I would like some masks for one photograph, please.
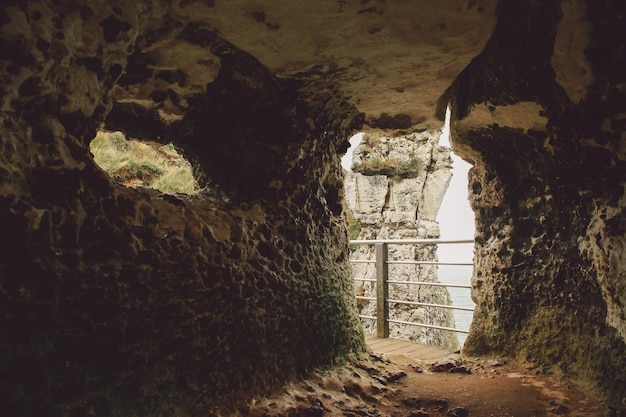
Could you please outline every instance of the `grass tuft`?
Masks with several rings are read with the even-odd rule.
[[[117,182],[128,187],[134,187],[141,186],[154,188],[164,193],[183,193],[190,194],[198,191],[198,186],[193,175],[191,164],[180,155],[173,144],[162,145],[154,142],[144,142],[133,139],[127,139],[122,132],[99,131],[90,144],[90,150],[96,163]]]

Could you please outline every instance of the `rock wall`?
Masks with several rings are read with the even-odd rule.
[[[251,56],[201,26],[177,22],[164,3],[147,1],[117,7],[103,1],[83,4],[31,2],[1,9],[1,24],[0,207],[0,414],[13,416],[142,415],[204,415],[221,406],[233,406],[320,366],[329,366],[364,352],[363,333],[355,311],[345,221],[341,205],[342,175],[337,149],[362,118],[325,80],[291,83],[275,79]],[[196,195],[163,195],[155,191],[128,189],[115,183],[94,164],[87,147],[101,125],[154,141],[174,140],[192,159],[208,190]]]
[[[435,218],[452,175],[450,152],[448,148],[438,146],[440,131],[391,137],[372,132],[366,134],[353,153],[353,169],[347,172],[344,184],[346,203],[358,226],[359,232],[357,239],[368,239],[439,238],[439,226]],[[454,318],[451,310],[398,304],[390,304],[390,319],[441,326],[454,327]],[[390,337],[402,338],[456,349],[459,345],[456,334],[446,331],[394,323],[390,323]],[[451,304],[447,288],[393,283],[389,285],[389,297],[393,299],[439,304]],[[389,279],[400,281],[438,282],[437,267],[433,265],[410,265],[390,264],[389,269]],[[437,261],[437,245],[389,245],[389,261]],[[376,275],[375,265],[367,263],[353,263],[354,276],[359,278],[374,279]],[[350,255],[351,259],[375,259],[375,249],[373,245],[356,247]],[[358,296],[375,297],[376,284],[365,281],[356,281],[356,292]],[[360,299],[357,304],[361,315],[376,316],[377,303]],[[375,333],[376,322],[364,318],[365,332]]]
[[[463,349],[469,354],[497,353],[558,367],[592,386],[618,410],[626,409],[626,342],[624,258],[625,157],[624,152],[626,110],[624,36],[625,4],[616,1],[552,1],[541,3],[502,3],[500,21],[488,46],[459,77],[451,89],[453,150],[476,166],[470,171],[470,198],[477,220],[473,297],[477,305],[470,334]]]

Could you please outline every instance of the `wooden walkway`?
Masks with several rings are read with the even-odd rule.
[[[372,351],[377,354],[394,355],[398,354],[407,355],[415,359],[424,360],[436,360],[457,355],[454,351],[435,346],[427,345],[409,341],[389,338],[378,338],[373,335],[366,335],[366,342]]]

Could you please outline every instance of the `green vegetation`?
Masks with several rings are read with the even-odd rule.
[[[364,134],[358,149],[363,161],[359,164],[354,164],[352,171],[367,175],[383,175],[402,179],[411,178],[417,178],[426,168],[419,159],[412,159],[401,162],[395,159],[389,159],[385,155],[385,151],[383,148],[383,142],[380,135]],[[407,137],[412,141],[416,141],[415,136]],[[424,140],[418,138],[417,140]]]
[[[376,135],[372,136],[372,135],[367,134],[365,135],[364,135],[360,145],[361,148],[363,153],[370,153],[375,149],[379,148],[380,146],[381,140],[380,142],[380,137]]]
[[[355,164],[352,169],[354,172],[358,172],[364,175],[385,175],[389,177],[408,178],[416,178],[422,169],[421,165],[419,160],[412,160],[400,163],[396,160],[383,160],[380,158],[372,158],[374,159],[364,161],[360,164]]]
[[[126,138],[122,132],[116,132],[100,131],[90,144],[90,150],[93,155],[95,162],[117,182],[129,187],[141,186],[154,188],[164,193],[185,193],[190,194],[199,190],[193,175],[191,165],[177,151],[173,144],[162,145],[154,142],[145,142]]]
[[[351,211],[348,207],[344,201],[344,210],[346,213],[348,223],[348,227],[349,239],[352,240],[358,239],[361,229],[360,223],[356,220]]]

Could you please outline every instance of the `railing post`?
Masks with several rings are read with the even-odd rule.
[[[389,337],[389,309],[387,301],[388,297],[388,245],[385,243],[375,243],[376,265],[376,277],[377,319],[377,338],[385,338]]]

